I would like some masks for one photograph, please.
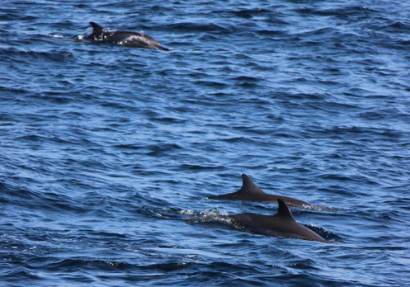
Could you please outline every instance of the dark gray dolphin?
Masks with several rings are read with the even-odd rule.
[[[167,51],[171,50],[160,45],[160,43],[153,38],[149,36],[142,33],[125,31],[114,31],[110,32],[99,25],[93,22],[89,22],[93,29],[93,33],[86,38],[95,42],[103,42],[115,44],[123,46],[139,48],[148,48],[162,50]]]
[[[253,183],[253,181],[246,174],[242,174],[243,183],[241,188],[236,192],[222,195],[214,196],[209,196],[208,199],[217,199],[240,200],[252,201],[267,202],[277,202],[280,198],[285,202],[291,206],[312,206],[312,205],[304,201],[293,198],[290,197],[266,193]]]
[[[278,198],[279,209],[276,215],[263,215],[244,213],[246,214],[228,215],[223,217],[230,219],[232,224],[238,229],[242,231],[250,232],[265,235],[276,237],[298,238],[308,240],[312,240],[322,242],[326,242],[325,239],[313,231],[297,223],[287,205],[282,199]]]

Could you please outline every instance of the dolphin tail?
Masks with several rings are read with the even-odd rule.
[[[160,45],[159,44],[156,48],[159,50],[166,51],[171,51],[171,49],[164,47]]]

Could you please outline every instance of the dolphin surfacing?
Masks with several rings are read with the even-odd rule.
[[[148,48],[161,50],[166,51],[171,51],[168,48],[161,46],[159,42],[152,37],[142,33],[126,31],[109,31],[94,22],[89,22],[93,29],[92,34],[86,37],[89,40],[96,42],[102,42],[114,44],[122,46],[140,48]]]
[[[280,199],[288,204],[288,205],[297,207],[304,206],[312,206],[311,204],[304,201],[293,198],[290,197],[266,193],[257,186],[255,184],[246,174],[242,174],[243,183],[241,188],[237,192],[231,193],[215,196],[209,196],[208,199],[216,199],[239,200],[252,201],[265,202],[276,203]]]
[[[246,214],[227,215],[223,218],[228,218],[235,227],[237,229],[242,231],[265,235],[276,237],[295,238],[322,242],[326,242],[326,240],[313,231],[297,223],[287,205],[282,199],[278,198],[279,209],[276,215],[264,215],[245,213]]]

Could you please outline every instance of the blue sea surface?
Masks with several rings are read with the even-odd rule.
[[[385,0],[341,1],[292,0],[130,1],[88,1],[6,0],[0,4],[0,286],[410,286],[410,4],[405,1]],[[233,192],[241,187],[243,173],[247,174],[266,192],[294,197],[312,203],[314,208],[291,208],[295,219],[331,242],[325,243],[297,239],[272,237],[239,231],[218,221],[221,215],[243,213],[276,214],[277,204],[234,201],[210,200],[208,196]],[[83,38],[91,33],[90,20],[108,29],[142,32],[155,38],[171,52],[92,43]]]

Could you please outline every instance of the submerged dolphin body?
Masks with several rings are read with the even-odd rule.
[[[322,242],[327,242],[321,236],[309,229],[297,223],[287,205],[282,199],[278,198],[279,209],[276,215],[262,215],[246,213],[244,214],[228,215],[223,217],[230,219],[234,226],[238,229],[244,231],[265,235],[276,237],[299,238],[299,239],[312,240]]]
[[[312,205],[304,201],[293,198],[290,197],[266,193],[253,183],[253,181],[246,174],[242,174],[243,183],[241,188],[237,192],[231,193],[215,196],[209,196],[208,199],[217,199],[240,200],[250,201],[269,202],[276,202],[280,199],[282,200],[291,206],[312,206]]]
[[[148,48],[161,50],[165,51],[169,51],[171,50],[160,45],[160,43],[153,38],[149,36],[142,33],[125,31],[114,31],[110,32],[99,25],[93,22],[89,22],[93,29],[93,33],[86,38],[94,42],[103,42],[115,44],[129,47],[144,48]]]

